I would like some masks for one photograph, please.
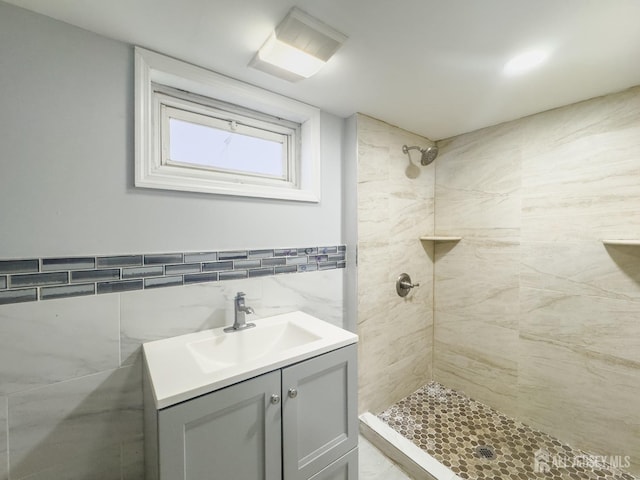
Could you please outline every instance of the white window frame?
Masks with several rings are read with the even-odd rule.
[[[320,138],[320,109],[207,70],[139,47],[135,48],[135,186],[140,187],[308,202],[319,202],[321,189]],[[277,131],[290,133],[293,125],[299,125],[289,145],[289,177],[283,180],[240,172],[226,172],[179,163],[163,161],[166,138],[163,143],[163,105],[183,109],[204,115],[211,115],[211,109],[223,108],[239,119]],[[192,100],[195,96],[206,99],[202,102]],[[172,89],[184,95],[171,95]]]

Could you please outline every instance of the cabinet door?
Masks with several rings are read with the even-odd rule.
[[[357,446],[357,383],[356,346],[352,345],[283,369],[282,374],[283,418],[283,464],[285,480],[306,480]]]
[[[281,480],[281,403],[272,403],[272,395],[281,395],[280,371],[276,371],[159,411],[159,435],[160,479],[165,480]]]

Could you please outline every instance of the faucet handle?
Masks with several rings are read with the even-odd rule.
[[[243,292],[237,292],[236,297],[236,298],[240,298],[245,297],[246,294]]]

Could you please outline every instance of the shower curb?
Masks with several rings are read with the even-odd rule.
[[[365,438],[408,473],[415,480],[463,480],[443,464],[394,430],[370,412],[365,412],[359,416],[360,432]]]

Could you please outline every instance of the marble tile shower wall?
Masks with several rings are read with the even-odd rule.
[[[71,479],[140,480],[143,476],[143,449],[141,347],[143,342],[230,324],[233,320],[233,297],[238,290],[247,292],[247,302],[255,309],[257,318],[300,309],[343,327],[343,268],[333,268],[302,275],[273,275],[204,283],[168,288],[160,288],[0,305],[0,479],[60,480]],[[300,256],[286,258],[308,258],[305,252]]]
[[[364,115],[357,116],[358,169],[358,307],[360,411],[378,412],[417,389],[431,379],[433,246],[419,242],[419,237],[433,232],[434,186],[434,166],[419,167],[419,159],[413,158],[413,164],[402,151],[402,144],[426,146],[430,144],[428,140]],[[395,293],[395,280],[403,272],[409,273],[413,281],[421,284],[409,296],[402,298]]]
[[[637,404],[640,388],[640,247],[602,245],[603,238],[640,239],[640,86],[621,93],[595,99],[439,142],[441,153],[437,161],[435,229],[437,234],[463,236],[462,242],[436,246],[434,379],[553,435],[576,447],[607,455],[631,455],[634,473],[640,472],[640,419]]]

